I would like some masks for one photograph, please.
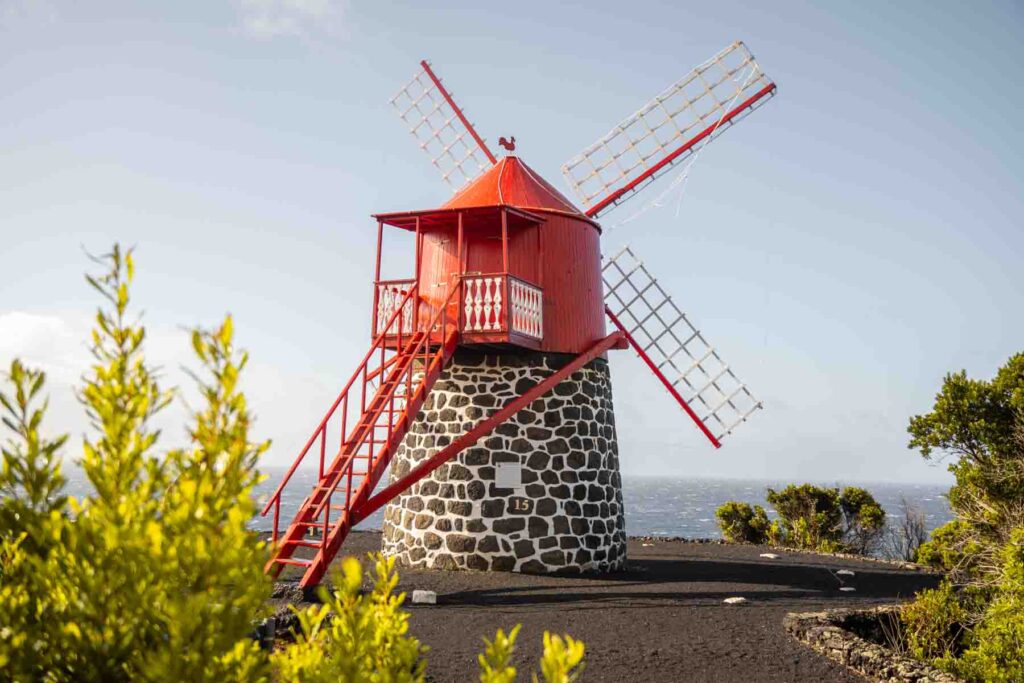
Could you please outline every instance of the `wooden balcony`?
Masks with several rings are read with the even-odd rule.
[[[458,284],[461,290],[455,301],[459,310],[451,312],[458,315],[461,344],[508,344],[534,349],[539,348],[544,333],[543,318],[543,289],[521,278],[506,273],[464,274]],[[417,287],[415,279],[377,281],[374,292],[372,332],[374,337],[384,332],[383,327],[401,304],[403,308],[387,332],[386,338],[404,337],[431,319],[433,307],[422,291],[411,297],[405,297],[409,291]]]

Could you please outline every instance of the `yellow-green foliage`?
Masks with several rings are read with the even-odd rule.
[[[963,624],[967,613],[956,592],[948,582],[943,582],[938,588],[922,591],[914,602],[908,604],[900,613],[909,650],[914,657],[934,663],[946,669],[960,650],[964,634]]]
[[[545,631],[543,635],[543,654],[541,660],[541,669],[543,680],[547,683],[571,683],[578,680],[583,670],[582,662],[585,652],[584,644],[567,635],[563,637]],[[536,674],[533,681],[537,681]]]
[[[725,539],[732,542],[768,543],[829,552],[845,551],[863,554],[870,552],[879,540],[885,525],[885,512],[868,491],[859,487],[833,488],[821,487],[811,484],[791,485],[780,491],[768,488],[767,499],[779,515],[779,520],[770,521],[763,507],[742,502],[728,501],[716,510],[719,525]]]
[[[515,645],[515,641],[522,625],[515,625],[507,635],[502,629],[498,629],[493,640],[484,639],[485,651],[478,656],[481,683],[514,683],[516,676],[516,668],[510,664]]]
[[[961,520],[954,519],[932,531],[930,539],[918,547],[916,561],[922,564],[947,571],[955,570],[967,574],[976,574],[976,561],[980,547],[977,541],[970,532],[968,525]]]
[[[270,583],[262,570],[268,549],[247,526],[254,513],[253,488],[258,482],[256,460],[269,444],[250,442],[251,415],[238,383],[248,357],[234,347],[233,320],[228,316],[215,330],[194,329],[191,343],[201,369],[194,374],[201,400],[188,422],[188,446],[157,453],[160,434],[150,422],[172,399],[173,393],[162,389],[144,354],[145,328],[129,315],[130,285],[134,276],[133,254],[116,248],[98,261],[106,270],[87,279],[107,303],[97,313],[90,345],[94,361],[78,394],[91,422],[80,463],[94,491],[80,500],[64,496],[59,452],[67,437],[43,437],[45,375],[14,360],[7,376],[10,391],[0,393],[3,422],[12,435],[3,446],[0,473],[0,681],[179,681],[183,683],[210,681],[423,681],[426,649],[409,634],[392,560],[377,559],[374,591],[361,597],[362,570],[355,559],[343,563],[334,591],[321,590],[322,604],[299,611],[298,641],[269,657],[251,636],[270,595]],[[571,638],[546,635],[541,668],[547,682],[569,683],[580,669],[584,646]],[[501,632],[487,654],[496,662],[510,653],[518,627],[507,641]]]
[[[731,542],[761,544],[767,542],[770,523],[764,508],[759,505],[752,506],[748,503],[735,501],[728,501],[716,510],[716,516],[721,530],[725,539]]]
[[[425,680],[426,647],[408,633],[408,614],[400,609],[406,595],[393,593],[399,579],[394,571],[394,559],[375,555],[369,558],[376,568],[372,592],[360,594],[363,577],[361,564],[353,558],[343,560],[340,571],[333,575],[333,589],[318,588],[321,604],[294,610],[299,621],[294,644],[271,655],[275,680],[285,683],[305,683],[420,682]],[[583,670],[584,644],[567,635],[559,636],[544,632],[540,668],[544,683],[574,683]],[[520,625],[515,625],[507,635],[499,628],[493,640],[484,639],[485,651],[478,656],[481,683],[515,683],[518,674],[511,662]]]
[[[972,380],[963,371],[946,375],[931,412],[910,419],[911,447],[917,447],[927,459],[935,450],[952,458],[949,468],[957,480],[947,496],[956,519],[934,531],[931,540],[919,547],[918,561],[947,570],[949,579],[939,591],[924,592],[906,610],[903,618],[916,645],[915,654],[971,681],[1024,681],[1024,448],[1024,352],[1011,356],[991,380]],[[952,627],[952,623],[961,632],[951,646]]]
[[[81,465],[95,492],[79,500],[58,497],[62,479],[53,459],[62,439],[47,441],[39,435],[44,407],[31,407],[45,380],[13,363],[10,374],[14,398],[3,399],[7,411],[34,416],[27,421],[14,419],[15,442],[4,450],[5,462],[18,461],[38,475],[27,479],[14,464],[4,464],[2,484],[5,510],[29,502],[44,512],[36,491],[47,490],[51,503],[45,515],[1,515],[3,587],[0,591],[0,662],[8,679],[70,681],[167,680],[196,681],[259,680],[266,677],[265,660],[249,635],[270,591],[261,567],[266,550],[245,526],[253,513],[251,490],[256,481],[255,460],[266,446],[248,442],[249,415],[236,381],[246,357],[234,350],[230,317],[215,331],[195,331],[194,343],[202,368],[197,376],[204,404],[191,418],[189,447],[159,455],[154,450],[160,435],[149,422],[171,399],[171,393],[162,390],[144,357],[145,329],[128,319],[129,285],[135,272],[131,253],[116,248],[100,260],[108,270],[88,280],[108,302],[97,314],[91,348],[94,360],[80,393],[94,431],[86,438]]]
[[[1024,681],[1024,528],[1019,528],[1014,531],[1010,542],[1004,547],[1002,574],[994,599],[989,603],[978,626],[974,630],[971,647],[964,652],[962,663],[959,668],[959,673],[975,680],[997,683],[1007,683]]]
[[[355,558],[346,558],[333,578],[333,591],[321,586],[318,591],[322,604],[295,611],[300,623],[295,644],[272,655],[275,677],[283,683],[371,683],[423,681],[426,662],[421,656],[427,649],[408,633],[408,614],[400,609],[405,595],[393,593],[398,579],[393,570],[394,558],[384,559],[378,556],[375,560],[375,580],[373,592],[361,596],[362,568]]]
[[[543,635],[543,653],[540,661],[541,675],[540,680],[535,672],[532,676],[533,683],[542,680],[546,683],[572,683],[579,680],[584,668],[582,661],[585,654],[585,644],[567,635],[561,636],[545,631]],[[516,641],[521,625],[515,625],[507,635],[499,628],[493,641],[485,639],[485,652],[478,656],[481,683],[515,683],[518,671],[511,663]]]

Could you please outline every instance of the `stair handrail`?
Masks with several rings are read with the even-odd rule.
[[[447,326],[448,309],[452,302],[453,296],[461,292],[461,277],[456,275],[451,282],[451,286],[443,301],[425,326],[425,334],[417,343],[409,355],[416,356],[421,353],[423,347],[431,343],[431,334],[437,324],[441,320],[441,335],[440,346],[444,346],[446,340]],[[323,512],[325,507],[330,505],[333,494],[329,492],[313,511],[312,517],[319,517]],[[332,489],[341,480],[347,468],[352,466],[353,459],[350,454],[348,463],[339,468],[331,485]],[[454,331],[457,335],[460,328],[460,319],[461,311],[456,310],[453,321]],[[422,382],[417,388],[413,396],[423,391]],[[367,434],[372,438],[373,433],[371,429]],[[353,454],[360,444],[355,444],[356,448],[352,450]],[[412,397],[406,397],[407,402]]]
[[[405,303],[418,292],[418,281],[415,286],[410,288],[389,318],[382,331],[374,340],[361,362],[357,366],[352,376],[341,391],[289,469],[273,494],[267,501],[259,516],[266,516],[275,502],[279,503],[282,493],[295,471],[317,439],[326,428],[327,423],[333,415],[371,357],[384,342],[396,319],[403,315]],[[401,323],[398,330],[401,331]]]

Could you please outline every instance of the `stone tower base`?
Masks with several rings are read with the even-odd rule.
[[[611,387],[607,361],[600,357],[575,373],[477,443],[396,498],[385,509],[383,553],[397,557],[400,565],[422,568],[515,571],[538,573],[561,571],[614,571],[625,566],[626,540]],[[394,457],[390,471],[391,482],[397,478],[571,360],[572,356],[521,351],[494,355],[460,348],[440,377]]]

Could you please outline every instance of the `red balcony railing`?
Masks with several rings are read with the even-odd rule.
[[[543,290],[532,283],[507,273],[463,275],[458,303],[460,314],[460,331],[470,343],[475,340],[498,341],[516,336],[539,342],[543,337]],[[418,305],[417,297],[406,297],[407,292],[416,287],[415,279],[379,281],[375,288],[373,331],[379,333],[378,325],[383,321],[387,321],[400,305],[404,307],[401,317],[404,334],[410,333],[418,317],[416,312]]]

